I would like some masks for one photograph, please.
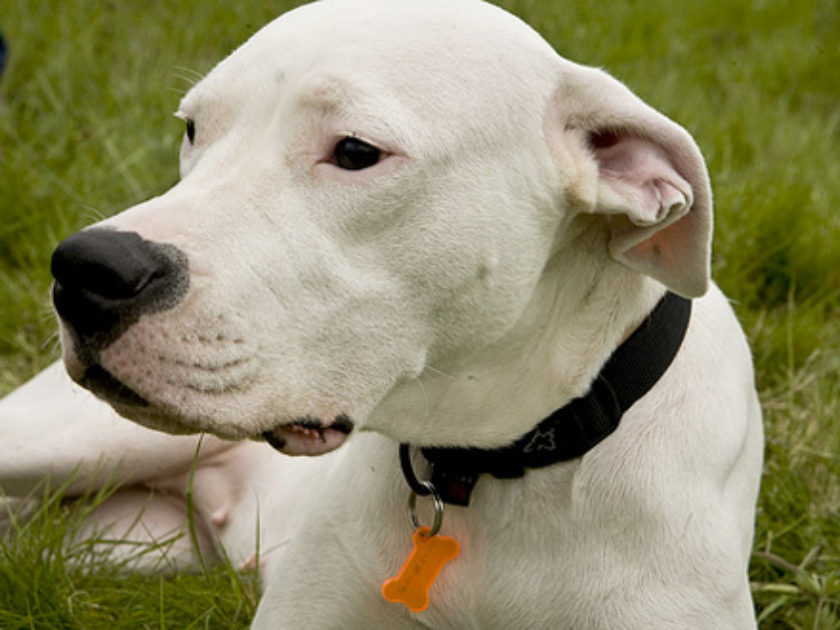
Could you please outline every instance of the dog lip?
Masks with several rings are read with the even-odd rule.
[[[115,377],[99,364],[95,363],[87,367],[82,377],[79,381],[80,385],[106,401],[117,404],[136,407],[149,407],[149,402]]]
[[[328,427],[334,429],[348,436],[352,431],[354,427],[353,421],[345,414],[339,414]]]
[[[287,455],[319,455],[333,450],[342,444],[354,428],[354,422],[345,414],[339,414],[330,422],[326,422],[315,416],[305,416],[289,422],[285,422],[269,430],[262,432],[263,439],[276,450]]]
[[[263,431],[262,436],[269,445],[276,450],[282,453],[286,446],[286,439],[277,433],[276,434],[276,429],[269,431]]]

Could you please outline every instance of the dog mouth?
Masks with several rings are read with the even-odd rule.
[[[325,422],[319,418],[312,416],[308,416],[288,423],[284,423],[270,430],[263,432],[262,436],[266,442],[278,451],[287,455],[320,455],[338,448],[352,432],[354,425],[350,418],[344,414],[340,414],[331,422]]]
[[[150,405],[147,400],[119,380],[98,364],[93,364],[86,369],[82,378],[77,383],[101,398],[115,404],[133,407],[146,407]]]
[[[287,455],[320,455],[338,448],[354,429],[354,422],[345,414],[339,414],[330,422],[313,415],[308,415],[277,425],[273,428],[262,432],[261,437],[276,450]],[[132,414],[150,409],[151,403],[120,380],[99,364],[93,363],[86,368],[78,383],[111,404],[130,410]]]

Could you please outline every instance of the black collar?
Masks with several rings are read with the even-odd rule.
[[[443,500],[452,504],[466,506],[480,474],[487,473],[502,479],[522,477],[527,468],[537,468],[580,457],[598,444],[616,429],[624,412],[652,388],[669,367],[681,344],[688,326],[691,310],[691,301],[668,292],[636,330],[613,353],[594,380],[589,391],[553,413],[509,446],[490,450],[471,448],[421,448],[422,453],[432,466],[431,482]],[[420,495],[428,492],[414,477],[408,458],[408,445],[402,444],[400,450],[403,471],[410,486]]]

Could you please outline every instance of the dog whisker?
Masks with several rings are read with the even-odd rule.
[[[90,223],[101,221],[107,218],[109,216],[105,212],[97,208],[90,206],[85,206],[85,211],[83,215]]]
[[[442,370],[441,370],[430,365],[426,365],[424,369],[454,380],[455,376]]]

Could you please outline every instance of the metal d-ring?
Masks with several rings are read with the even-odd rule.
[[[436,535],[440,530],[443,518],[444,504],[433,484],[427,481],[418,481],[428,491],[425,496],[431,496],[434,503],[434,520],[429,532],[425,535],[430,537]],[[418,493],[413,490],[410,492],[408,504],[409,511],[409,515],[412,525],[415,530],[422,527],[415,510]]]

